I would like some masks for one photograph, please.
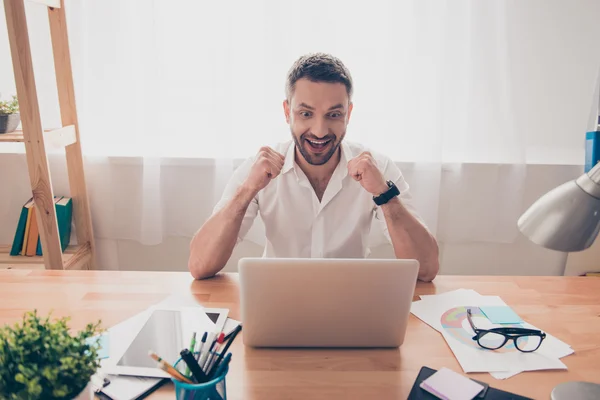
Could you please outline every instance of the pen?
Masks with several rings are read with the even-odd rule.
[[[196,332],[193,332],[193,334],[191,340],[190,346],[189,348],[191,352],[193,352],[196,344]],[[190,375],[190,370],[189,366],[187,366],[185,375],[188,376]]]
[[[91,380],[92,387],[95,393],[100,393],[104,387],[108,386],[110,384],[110,380],[108,378],[95,375],[93,376],[92,376],[90,380]]]
[[[223,343],[224,339],[224,333],[220,333],[220,334],[216,342],[214,342],[211,346],[212,351],[208,351],[210,352],[210,354],[206,361],[204,365],[204,370],[207,374],[210,369],[216,353],[218,350],[221,343]]]
[[[215,370],[213,375],[208,377],[209,380],[212,380],[213,378],[217,378],[223,373],[225,369],[228,365],[232,357],[232,353],[228,353],[222,360],[218,365]]]
[[[167,362],[152,351],[149,351],[149,356],[153,359],[159,363],[159,368],[166,372],[177,379],[187,383],[193,384],[193,382],[184,376],[172,366]]]
[[[199,361],[200,366],[202,367],[205,363],[210,353],[211,348],[212,350],[212,345],[209,345],[209,343],[214,343],[213,340],[214,333],[207,333],[207,338],[206,342],[203,346],[203,354],[200,356]]]
[[[228,350],[230,346],[235,339],[238,334],[242,329],[242,325],[238,325],[231,335],[227,343],[224,348],[220,353],[218,359],[217,357],[216,366],[222,360],[223,356]],[[211,371],[207,371],[207,375],[211,376]]]
[[[206,342],[207,336],[207,332],[204,332],[203,336],[202,337],[201,342],[199,346],[198,354],[196,356],[196,360],[199,361],[202,354],[203,348]]]
[[[183,349],[180,353],[182,359],[186,364],[188,369],[190,369],[197,383],[201,383],[206,381],[207,377],[203,370],[200,367],[190,351],[187,349]]]

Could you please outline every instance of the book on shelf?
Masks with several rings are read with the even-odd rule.
[[[30,221],[29,210],[33,204],[33,198],[31,198],[23,205],[17,227],[13,244],[11,248],[10,255],[18,255],[22,252],[24,244],[25,244],[23,239],[27,236],[28,221]]]
[[[30,217],[30,225],[27,237],[24,241],[27,241],[25,251],[22,255],[30,256],[34,256],[36,251],[37,239],[39,236],[39,232],[37,219],[36,214],[36,209],[35,204],[29,209]]]
[[[25,255],[26,256],[43,255],[38,223],[37,224],[36,210],[33,199],[29,199],[22,207],[20,217],[18,222],[12,247],[10,253],[11,256]],[[70,241],[73,207],[72,199],[68,197],[55,196],[54,200],[59,234],[61,246],[61,251],[65,251]]]

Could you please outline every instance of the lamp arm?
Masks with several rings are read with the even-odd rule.
[[[592,196],[596,198],[600,199],[600,163],[598,163],[587,173],[582,175],[576,179],[576,183],[579,187]]]

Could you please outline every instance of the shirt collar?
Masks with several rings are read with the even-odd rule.
[[[341,156],[339,164],[336,168],[336,170],[341,167],[343,167],[342,178],[347,175],[347,165],[349,161],[353,158],[352,153],[348,145],[343,140],[340,146],[341,150]],[[295,167],[295,142],[292,140],[286,152],[285,157],[284,164],[282,170],[282,174],[284,174]]]
[[[295,144],[293,140],[292,140],[289,146],[285,155],[284,165],[283,166],[282,170],[282,174],[284,174],[293,168],[295,163]]]

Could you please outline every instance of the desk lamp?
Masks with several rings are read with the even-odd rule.
[[[533,242],[546,248],[564,252],[581,251],[591,246],[600,231],[600,162],[595,167],[575,180],[570,181],[555,188],[538,199],[518,220],[518,229]],[[552,400],[600,399],[600,384],[586,382],[566,382],[556,386],[551,395]]]

